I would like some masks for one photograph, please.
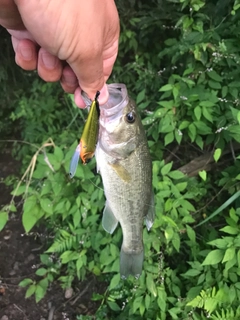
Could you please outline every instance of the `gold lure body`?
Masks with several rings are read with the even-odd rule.
[[[95,98],[92,102],[86,122],[84,126],[80,142],[76,149],[71,161],[70,166],[69,174],[71,178],[75,175],[78,163],[80,157],[84,165],[85,164],[88,163],[94,155],[98,139],[99,125],[99,117],[100,113],[98,99],[101,92],[97,91]]]

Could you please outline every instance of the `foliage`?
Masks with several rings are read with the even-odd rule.
[[[65,289],[72,287],[75,278],[82,280],[91,275],[108,284],[105,294],[94,293],[92,299],[101,303],[95,315],[97,319],[205,319],[240,319],[239,299],[240,295],[239,271],[240,267],[240,232],[239,228],[240,208],[239,196],[240,162],[239,150],[240,136],[239,78],[240,74],[239,58],[240,46],[239,41],[240,1],[204,0],[135,1],[117,0],[122,28],[119,55],[110,82],[124,82],[137,102],[146,130],[153,162],[153,185],[155,196],[156,216],[154,224],[149,234],[144,228],[145,261],[143,273],[138,280],[130,277],[125,282],[119,279],[119,249],[121,245],[121,229],[117,229],[113,235],[106,234],[101,225],[101,212],[104,205],[104,198],[100,177],[93,174],[95,166],[94,160],[86,166],[79,165],[76,176],[72,181],[68,177],[69,162],[77,143],[76,139],[81,133],[85,113],[73,107],[71,97],[63,94],[58,85],[47,84],[35,79],[28,88],[15,96],[10,119],[19,126],[21,137],[25,144],[17,143],[14,150],[23,161],[23,178],[20,185],[15,184],[14,196],[22,196],[24,200],[22,219],[26,234],[40,225],[46,235],[45,252],[40,256],[41,264],[34,279],[25,279],[19,284],[27,288],[26,297],[34,295],[37,302],[42,298],[51,282],[57,279]],[[209,152],[215,163],[210,169],[207,162],[193,177],[185,175],[181,167]],[[0,211],[0,230],[6,224],[9,214],[15,210],[14,201]],[[47,146],[46,141],[50,136],[55,142]],[[78,319],[90,320],[90,316],[79,315]]]
[[[3,137],[15,137],[17,131],[12,122],[9,115],[18,105],[19,101],[18,102],[17,95],[21,92],[25,90],[32,78],[32,74],[28,74],[27,79],[26,76],[27,73],[23,71],[19,68],[14,67],[15,65],[13,52],[11,44],[8,40],[7,33],[5,29],[0,26],[0,45],[1,49],[0,54],[0,81],[1,85],[0,98],[1,103],[0,114],[0,128],[1,138],[0,142],[1,146],[6,145],[2,142]]]

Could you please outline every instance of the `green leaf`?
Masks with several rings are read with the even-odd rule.
[[[209,242],[207,243],[214,246],[215,246],[220,249],[226,249],[228,247],[229,243],[231,243],[229,239],[226,239],[230,237],[225,237],[222,239],[216,239]],[[231,240],[233,241],[233,237]]]
[[[86,259],[86,255],[81,255],[83,256],[79,256],[76,262],[76,267],[77,271],[81,270],[81,268],[85,265]],[[96,270],[95,270],[96,272],[98,271]]]
[[[215,106],[215,103],[210,101],[201,101],[199,105],[203,107],[207,107],[207,108]]]
[[[137,105],[142,102],[145,98],[145,89],[143,89],[143,90],[139,92],[136,99],[136,103]]]
[[[135,298],[133,302],[133,313],[135,313],[139,308],[140,310],[141,303],[142,305],[143,297],[144,296],[139,296]]]
[[[239,221],[239,217],[238,217],[234,208],[231,208],[229,212],[229,214],[232,220],[236,223]]]
[[[146,308],[145,309],[145,304],[142,302],[139,309],[140,314],[142,317],[144,313]]]
[[[57,158],[59,162],[62,162],[64,158],[64,154],[60,147],[56,146],[55,146],[54,150],[54,154],[56,158]]]
[[[182,182],[177,184],[176,183],[176,188],[177,188],[179,192],[181,192],[185,190],[187,186],[187,182]]]
[[[203,115],[208,121],[213,122],[213,119],[211,114],[208,110],[208,108],[204,107],[203,108]]]
[[[158,295],[158,299],[157,300],[158,306],[162,312],[165,312],[166,310],[166,302],[167,296],[165,291],[164,288],[160,287],[159,286],[157,291]]]
[[[222,261],[224,255],[224,251],[219,249],[215,249],[217,250],[214,250],[208,253],[208,254],[202,264],[203,266],[206,265],[213,265],[218,263]]]
[[[59,157],[54,154],[48,153],[47,156],[47,160],[56,172],[57,171],[59,170],[61,166],[61,161],[63,161],[57,158]]]
[[[184,172],[183,174],[182,172],[178,170],[174,170],[168,173],[168,175],[169,177],[175,180],[177,180],[185,178]]]
[[[42,197],[47,194],[52,194],[52,185],[51,181],[45,180],[43,184],[42,183],[41,192],[40,196]],[[42,176],[41,177],[42,179]]]
[[[238,121],[238,116],[239,110],[235,108],[231,107],[230,107],[233,118]]]
[[[165,108],[170,109],[172,109],[174,105],[174,104],[173,100],[168,100],[170,101],[160,101],[157,103]]]
[[[240,250],[238,250],[237,252],[237,256],[238,270],[240,267]],[[240,289],[240,288],[239,287],[239,289]]]
[[[173,88],[173,92],[174,100],[176,101],[179,94],[179,90],[177,86],[174,86]]]
[[[148,117],[147,117],[143,119],[142,120],[142,124],[144,125],[148,125],[152,124],[155,120],[155,117],[151,116],[150,116]]]
[[[180,249],[180,239],[179,234],[175,232],[173,235],[172,243],[174,248],[175,248],[178,253]]]
[[[178,202],[183,208],[189,211],[193,211],[194,213],[195,209],[194,206],[187,200],[183,199],[179,199]]]
[[[80,209],[79,211],[78,209],[74,212],[73,217],[73,221],[74,227],[78,227],[80,223],[81,217]]]
[[[146,286],[149,291],[149,293],[150,291],[155,298],[157,295],[157,291],[155,283],[153,279],[153,278],[152,274],[148,273],[147,272],[146,282]]]
[[[214,153],[213,157],[214,157],[215,162],[219,162],[218,161],[221,155],[222,151],[220,148],[217,148]]]
[[[26,233],[28,233],[39,220],[44,214],[44,211],[37,205],[35,205],[34,210],[30,211],[29,209],[26,211],[24,210],[22,218],[23,227],[24,227]]]
[[[75,251],[72,251],[68,250],[66,251],[60,256],[61,260],[62,263],[65,264],[69,262],[69,261],[76,260],[79,258],[79,253]]]
[[[168,242],[173,238],[174,232],[173,228],[172,227],[168,227],[164,230],[164,234],[167,241]]]
[[[228,87],[227,86],[223,86],[222,89],[222,98],[225,98],[228,92]]]
[[[149,308],[151,301],[150,295],[146,294],[145,299],[145,305],[146,309],[150,309]]]
[[[207,174],[205,170],[201,170],[203,171],[199,171],[198,173],[200,177],[201,177],[203,181],[206,181],[207,177]]]
[[[119,249],[115,244],[111,243],[110,246],[110,251],[111,255],[115,258],[118,258],[119,256]]]
[[[28,298],[34,294],[36,290],[36,286],[37,285],[34,284],[30,285],[26,292],[25,297],[26,298]]]
[[[159,89],[160,92],[164,92],[169,91],[173,89],[173,85],[171,84],[167,84],[163,86]]]
[[[174,133],[172,132],[170,132],[166,134],[164,138],[164,146],[166,146],[174,141]]]
[[[33,211],[34,209],[37,205],[38,200],[37,196],[33,195],[29,197],[25,200],[24,204],[23,209],[24,212]]]
[[[207,124],[202,121],[194,121],[194,124],[198,130],[198,134],[206,135],[211,133],[212,130],[211,129]]]
[[[191,227],[187,225],[186,227],[187,233],[188,236],[190,240],[194,243],[196,242],[196,236],[195,232]]]
[[[230,126],[229,126],[227,130],[232,133],[235,134],[236,134],[240,135],[240,126],[238,125],[232,125]]]
[[[233,259],[234,258],[236,253],[235,252],[235,248],[233,247],[229,248],[225,251],[225,252],[222,262],[223,263]]]
[[[225,267],[224,273],[230,269],[234,266],[237,266],[237,256],[235,253],[234,257],[226,262]],[[237,274],[234,272],[230,272],[229,275],[229,279],[233,281],[234,282],[236,282],[238,278]],[[236,278],[234,280],[230,279],[232,278]]]
[[[237,114],[237,120],[240,125],[240,110]]]
[[[112,278],[108,289],[111,290],[115,288],[120,282],[121,278],[120,279],[120,275],[119,273],[115,275],[114,274],[113,278]]]
[[[44,268],[40,268],[34,273],[39,276],[44,276],[47,272],[48,271]]]
[[[183,135],[181,131],[177,129],[175,129],[174,134],[175,134],[175,138],[178,144],[180,145],[183,137]]]
[[[21,287],[25,287],[33,283],[33,280],[29,278],[25,278],[25,279],[21,281],[18,285]]]
[[[0,211],[0,231],[3,229],[6,224],[8,220],[8,213],[4,211]]]
[[[218,89],[216,90],[221,89],[221,87],[220,83],[212,80],[209,80],[208,83],[210,88],[214,89]]]
[[[197,136],[195,141],[198,146],[202,149],[203,149],[204,142],[203,141],[202,137],[198,135]]]
[[[207,75],[213,80],[218,81],[216,82],[221,82],[222,81],[222,77],[218,75],[216,71],[213,70],[207,73]]]
[[[49,267],[52,263],[52,260],[48,254],[41,254],[40,257],[40,261],[44,264]]]
[[[192,123],[191,123],[188,128],[188,134],[191,140],[192,143],[195,139],[196,137],[196,128],[194,124]]]
[[[228,82],[228,87],[233,88],[231,87],[240,88],[240,82],[238,81],[233,81],[229,83]]]
[[[179,130],[181,130],[185,129],[189,127],[190,123],[191,122],[185,120],[181,122],[179,126]]]
[[[111,301],[107,301],[107,303],[112,310],[115,311],[120,311],[121,309],[116,302]]]
[[[50,215],[53,214],[53,207],[52,207],[53,205],[51,200],[47,198],[41,198],[40,201],[40,205],[43,210]]]
[[[161,174],[162,176],[167,175],[170,171],[172,167],[173,163],[171,162],[165,165],[161,168]]]
[[[21,185],[13,191],[11,193],[12,195],[17,196],[24,194],[26,191],[26,185]]]
[[[202,111],[201,107],[200,106],[196,106],[194,109],[194,113],[197,120],[200,120],[201,119]]]
[[[222,231],[229,234],[235,235],[239,234],[239,230],[240,229],[229,226],[225,226],[225,227],[220,229],[220,231]]]
[[[48,286],[48,279],[46,278],[42,280],[36,285],[35,295],[35,299],[37,303],[45,296]]]
[[[201,272],[200,270],[193,269],[189,269],[188,271],[181,275],[185,278],[194,277],[198,276]]]

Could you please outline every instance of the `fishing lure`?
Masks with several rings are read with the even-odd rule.
[[[91,160],[94,155],[98,138],[99,124],[99,120],[100,112],[98,98],[101,92],[97,91],[95,98],[92,102],[86,122],[83,131],[80,141],[77,147],[71,160],[69,174],[70,178],[73,178],[76,172],[79,160],[80,157],[83,163],[83,164],[87,164]]]

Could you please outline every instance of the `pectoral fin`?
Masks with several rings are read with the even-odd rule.
[[[114,170],[121,179],[126,182],[130,182],[131,181],[131,177],[129,172],[120,164],[116,162],[117,163],[109,163],[109,164]]]
[[[146,228],[147,226],[148,231],[150,230],[154,222],[155,215],[155,211],[154,196],[153,192],[152,191],[151,201],[149,205],[148,212],[145,218]]]
[[[76,148],[76,149],[71,160],[70,165],[69,174],[70,178],[73,178],[76,172],[80,156],[81,148],[81,142]]]
[[[102,225],[105,231],[111,234],[113,233],[117,226],[118,222],[118,221],[115,217],[108,203],[107,201],[103,212]]]

